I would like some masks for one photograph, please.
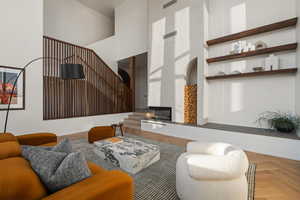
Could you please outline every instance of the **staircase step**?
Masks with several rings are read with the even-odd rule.
[[[134,129],[141,130],[141,125],[125,124],[124,125],[125,130],[127,128]]]
[[[125,133],[134,134],[138,134],[143,130],[139,129],[126,127],[125,126],[124,131]]]
[[[141,130],[141,120],[147,119],[146,114],[148,113],[139,112],[135,112],[133,113],[126,118],[123,123],[124,123],[124,127],[126,130],[126,128],[130,129]]]
[[[125,119],[123,123],[125,124],[123,125],[127,124],[136,125],[141,125],[141,121],[139,120]]]

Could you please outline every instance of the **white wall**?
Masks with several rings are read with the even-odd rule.
[[[115,35],[109,38],[95,42],[87,46],[87,47],[92,49],[111,67],[113,71],[117,72],[118,66],[117,61],[144,53],[148,51],[148,0],[126,0],[115,9]]]
[[[209,81],[208,86],[208,116],[209,122],[248,126],[256,126],[255,121],[260,113],[267,111],[295,111],[295,75],[280,75],[269,77],[256,77],[244,79],[233,79],[213,81]],[[231,1],[223,0],[209,0],[209,39],[211,39],[225,35],[292,18],[296,16],[295,7],[296,9],[296,0],[287,0],[283,2],[282,0],[235,0]],[[223,71],[229,74],[235,70],[239,70],[244,72],[251,71],[253,67],[263,66],[265,56],[260,56],[247,59],[224,62],[209,65],[207,74],[211,75],[215,74],[219,71]],[[295,29],[285,29],[244,39],[248,42],[256,43],[254,42],[261,40],[272,46],[294,43],[296,40],[296,34]],[[285,52],[277,54],[280,58],[281,62],[281,68],[297,67],[296,60],[296,52]],[[232,42],[214,46],[209,48],[209,57],[219,56],[228,54],[231,49]]]
[[[300,72],[298,71],[296,78],[296,86],[295,90],[296,100],[296,111],[299,116],[300,114]],[[298,23],[297,28],[297,38],[298,44],[300,41],[300,19],[298,19]],[[297,13],[298,18],[300,17],[300,1],[296,1],[297,3],[296,7]],[[298,48],[297,55],[298,55],[297,60],[297,64],[299,67],[300,59],[300,48]]]
[[[98,12],[83,5],[76,0],[44,0],[44,34],[48,36],[73,43],[79,45],[87,45],[106,38],[113,35],[114,29],[114,23],[112,19],[103,15]]]
[[[138,55],[142,53],[147,52],[148,48],[147,42],[148,40],[148,0],[126,0],[119,6],[115,10],[115,28],[116,36],[119,41],[119,47],[118,60],[124,59],[133,56]]]
[[[103,40],[101,40],[92,44],[87,46],[87,48],[93,49],[98,56],[100,56],[107,65],[117,74],[118,74],[118,65],[117,61],[118,55],[119,46],[117,37],[116,36],[112,36]]]
[[[35,58],[42,56],[43,50],[43,1],[29,0],[24,1],[14,0],[0,2],[0,21],[1,25],[0,50],[1,54],[0,55],[1,65],[17,67],[23,67],[26,63]],[[60,135],[65,134],[86,131],[90,128],[97,125],[107,125],[118,122],[125,118],[129,114],[106,115],[91,117],[56,120],[43,121],[43,93],[42,70],[42,61],[32,64],[26,71],[26,107],[24,111],[11,111],[9,118],[8,131],[18,134],[45,131],[54,132]],[[0,128],[2,131],[5,117],[5,112],[0,113]]]
[[[148,104],[147,99],[148,94],[147,79],[147,54],[143,54],[136,57],[136,61],[135,78],[135,108],[138,109],[143,109],[147,108]]]
[[[1,45],[0,48],[0,55],[1,65],[16,67],[22,67],[29,61],[42,55],[43,17],[43,1],[28,0],[30,1],[9,0],[11,1],[1,1],[0,12],[1,35],[0,40]],[[42,94],[41,96],[42,88],[42,62],[34,63],[31,68],[28,69],[26,75],[26,111],[13,111],[10,113],[9,130],[13,130],[25,126],[26,128],[35,126],[36,121],[41,121],[43,113],[41,112],[42,108]],[[5,111],[0,111],[1,122],[0,127],[2,131],[5,118]]]
[[[149,3],[149,45],[150,45],[148,61],[148,79],[149,93],[148,102],[149,106],[158,106],[173,107],[173,120],[177,122],[184,122],[184,87],[186,83],[187,68],[191,60],[198,56],[199,77],[203,78],[203,62],[204,52],[202,44],[204,43],[203,22],[202,24],[203,14],[203,0],[183,0],[178,2],[167,9],[163,9],[163,4],[168,1],[156,0],[151,0]],[[178,35],[167,39],[163,39],[165,34],[175,31],[176,29]],[[199,102],[203,103],[202,99],[204,95],[200,95]],[[200,88],[199,93],[203,94]]]

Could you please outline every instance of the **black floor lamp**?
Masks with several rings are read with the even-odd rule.
[[[13,94],[18,80],[22,73],[25,72],[26,68],[30,66],[33,63],[39,60],[43,60],[45,59],[50,60],[54,60],[60,63],[64,63],[62,64],[60,64],[60,78],[64,80],[84,79],[85,77],[83,67],[81,64],[72,64],[61,62],[63,61],[56,58],[48,57],[39,57],[41,58],[37,58],[31,61],[23,67],[17,76],[14,82],[13,87],[10,94],[8,107],[7,108],[5,121],[4,128],[4,132],[2,133],[6,133],[8,120],[11,104]]]

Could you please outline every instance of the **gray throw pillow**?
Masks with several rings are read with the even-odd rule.
[[[82,153],[80,152],[71,153],[59,152],[64,150],[68,151],[69,149],[64,148],[60,147],[63,145],[59,145],[55,147],[50,150],[41,148],[31,148],[27,147],[23,148],[23,155],[30,163],[33,170],[37,173],[44,184],[51,193],[55,192],[76,183],[85,179],[91,176],[91,172],[84,157]]]
[[[22,148],[23,150],[28,149],[42,149],[52,151],[68,153],[72,153],[72,146],[70,142],[66,137],[65,139],[64,139],[59,143],[55,146],[54,147],[42,146],[36,146],[22,145]]]
[[[69,140],[67,139],[63,139],[61,142],[52,148],[52,151],[61,152],[68,153],[72,153],[72,146]]]

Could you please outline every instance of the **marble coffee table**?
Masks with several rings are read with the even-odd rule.
[[[160,151],[159,146],[151,144],[147,144],[147,143],[130,138],[124,137],[115,137],[121,140],[120,142],[113,143],[107,140],[103,140],[95,142],[94,145],[95,145],[94,152],[103,159],[110,162],[115,166],[120,168],[132,174],[135,174],[151,165],[156,162],[160,160]]]

